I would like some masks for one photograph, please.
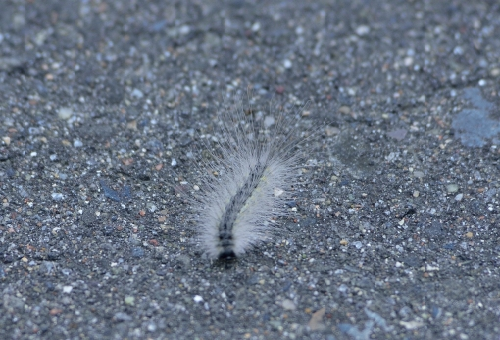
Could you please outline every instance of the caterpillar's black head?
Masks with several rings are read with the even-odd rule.
[[[231,260],[236,258],[236,256],[234,252],[231,248],[225,248],[219,255],[218,259],[221,260]]]

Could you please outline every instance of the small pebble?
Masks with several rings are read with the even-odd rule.
[[[157,328],[156,323],[151,321],[148,325],[147,328],[148,331],[151,332],[155,332]]]
[[[453,50],[453,53],[456,55],[462,55],[464,53],[464,49],[460,46],[456,46]]]
[[[398,141],[399,141],[403,140],[406,136],[408,132],[408,130],[404,129],[395,129],[397,130],[393,130],[387,133],[388,136],[397,140]]]
[[[455,199],[457,201],[461,201],[463,198],[463,194],[461,193],[457,195],[456,194]]]
[[[254,32],[258,32],[260,30],[261,26],[260,22],[256,22],[252,25],[251,30]]]
[[[264,120],[264,126],[267,128],[271,127],[274,123],[275,125],[275,118],[271,116],[267,116]]]
[[[347,285],[343,284],[341,284],[337,289],[339,292],[344,293],[348,291],[348,289]]]
[[[129,315],[123,312],[119,312],[114,315],[114,319],[117,321],[130,321],[133,319]]]
[[[126,305],[128,305],[133,306],[134,304],[135,298],[132,296],[126,296],[124,301]]]
[[[134,98],[140,99],[144,97],[143,92],[142,93],[139,89],[135,89],[131,92],[131,96]]]
[[[329,137],[336,135],[338,135],[340,133],[340,129],[339,129],[335,127],[326,126],[325,129],[325,134]]]
[[[399,323],[400,325],[405,327],[408,330],[413,330],[421,327],[425,325],[423,322],[419,321],[407,321],[409,322],[403,321],[399,321]]]
[[[73,287],[71,286],[64,286],[63,288],[63,292],[66,293],[71,293],[73,289]]]
[[[350,107],[346,106],[342,106],[339,108],[339,112],[343,114],[349,114],[351,111]]]
[[[52,193],[51,196],[54,201],[59,201],[63,200],[64,197],[62,193]]]
[[[362,36],[367,35],[370,31],[370,27],[366,25],[361,25],[357,27],[355,31],[357,35]]]
[[[63,107],[58,110],[58,117],[61,119],[66,120],[72,117],[73,115],[73,111],[71,108],[67,107]]]
[[[357,249],[363,248],[362,247],[363,245],[361,241],[356,241],[352,243]]]
[[[435,306],[432,306],[431,312],[431,316],[435,319],[440,317],[442,313],[442,309],[434,305]]]
[[[289,300],[290,299],[286,299],[282,301],[282,307],[286,310],[295,310],[296,308],[296,307],[293,301]]]
[[[115,190],[114,190],[107,185],[103,180],[100,180],[100,184],[102,189],[103,189],[105,197],[109,198],[117,202],[121,202],[121,198],[120,193]]]
[[[133,257],[140,258],[144,256],[144,250],[141,248],[136,247],[138,248],[133,248],[131,252]]]
[[[413,173],[416,178],[423,178],[424,176],[424,172],[420,171],[414,171],[414,173]]]
[[[453,193],[457,192],[459,188],[457,184],[450,184],[446,185],[446,187],[448,193]]]
[[[184,25],[180,26],[178,32],[180,33],[178,34],[184,35],[188,34],[191,30],[190,26],[188,25]]]

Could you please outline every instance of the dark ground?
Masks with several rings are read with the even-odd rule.
[[[500,339],[500,97],[500,5],[498,1],[275,1],[272,5],[256,1],[194,1],[189,5],[150,1],[1,1],[0,21],[0,289],[3,303],[0,318],[1,339],[281,339]],[[290,111],[310,100],[309,115],[300,121],[299,130],[322,121],[328,122],[307,145],[310,149],[297,199],[298,222],[284,221],[287,233],[231,264],[209,263],[193,245],[185,200],[173,194],[174,176],[193,176],[190,150],[197,150],[200,135],[211,132],[221,99],[226,92],[245,92],[250,86],[259,104],[274,99]]]

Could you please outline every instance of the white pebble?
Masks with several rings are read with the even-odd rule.
[[[64,197],[62,193],[52,193],[51,196],[54,201],[61,201]]]
[[[369,33],[370,31],[370,27],[366,25],[362,25],[358,27],[357,27],[355,31],[357,35],[362,36],[363,36]]]
[[[138,89],[134,89],[131,94],[131,96],[135,98],[140,99],[144,96],[142,91],[141,91]]]
[[[271,127],[275,122],[275,118],[272,116],[266,116],[266,118],[264,120],[264,126],[267,128]]]
[[[188,34],[190,31],[190,26],[186,25],[184,25],[180,27],[178,31],[180,33],[178,34],[184,35]]]
[[[425,176],[424,172],[420,171],[414,171],[414,176],[417,178],[423,178]]]
[[[464,49],[460,46],[456,46],[453,51],[454,54],[457,55],[462,55],[464,53]]]
[[[363,248],[362,247],[363,245],[361,241],[356,241],[352,243],[357,249]]]
[[[71,108],[67,107],[61,107],[58,112],[58,117],[61,119],[66,120],[72,117],[73,113],[73,111]]]
[[[293,301],[289,300],[290,299],[286,299],[282,301],[282,307],[286,310],[295,310],[296,308],[296,307]]]

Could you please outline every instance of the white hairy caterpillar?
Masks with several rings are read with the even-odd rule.
[[[287,133],[285,122],[285,114],[281,110],[276,118],[270,116],[254,118],[251,108],[245,111],[240,101],[235,101],[234,105],[224,107],[219,117],[222,121],[221,131],[223,138],[216,143],[218,151],[209,151],[212,159],[201,166],[201,190],[196,192],[194,199],[190,200],[198,235],[197,239],[205,255],[212,259],[224,259],[238,257],[254,246],[262,242],[276,231],[276,218],[288,215],[286,204],[291,198],[299,176],[299,167],[302,153],[295,149],[301,142],[297,137],[293,138],[293,128]],[[271,131],[267,130],[265,122],[274,123]]]

